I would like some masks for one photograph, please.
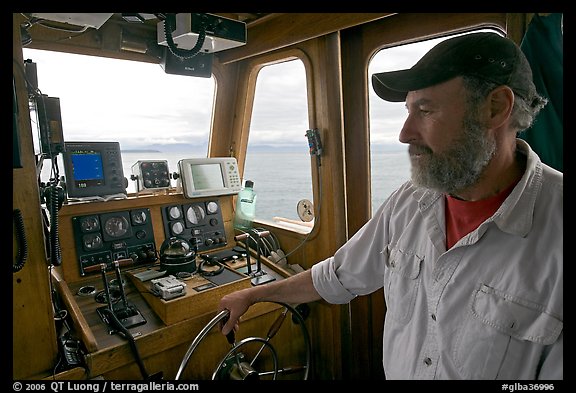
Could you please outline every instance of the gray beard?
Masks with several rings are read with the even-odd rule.
[[[454,147],[444,153],[433,153],[428,147],[419,147],[425,157],[421,157],[417,160],[411,160],[412,168],[412,182],[416,185],[449,194],[455,194],[477,182],[496,151],[495,139],[486,137],[486,128],[470,116],[462,122],[464,131],[461,138],[456,142]]]

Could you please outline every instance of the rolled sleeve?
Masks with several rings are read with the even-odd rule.
[[[317,291],[324,300],[333,304],[344,304],[349,302],[356,297],[344,287],[336,275],[334,263],[334,258],[331,257],[323,261],[312,266],[311,273],[314,286]]]

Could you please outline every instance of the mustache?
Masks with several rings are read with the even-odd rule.
[[[408,152],[410,155],[425,154],[431,154],[433,150],[426,146],[422,145],[418,145],[410,144],[408,148]]]

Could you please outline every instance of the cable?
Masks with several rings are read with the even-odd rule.
[[[28,249],[23,218],[20,209],[13,209],[13,217],[14,223],[16,227],[16,238],[18,246],[17,254],[16,258],[16,262],[13,266],[13,273],[20,271],[24,266],[26,262],[28,255]]]
[[[58,227],[58,212],[61,205],[61,201],[63,200],[62,189],[54,185],[50,185],[47,189],[47,199],[46,204],[47,204],[50,216],[50,261],[52,265],[59,266],[62,261]]]
[[[302,242],[289,252],[284,255],[280,260],[285,259],[287,262],[287,257],[292,254],[306,243],[310,237],[315,227],[319,224],[321,215],[322,191],[321,164],[321,157],[323,150],[320,135],[318,129],[310,129],[306,131],[305,137],[307,137],[311,156],[316,156],[316,161],[318,177],[319,200],[317,212],[317,215],[315,214],[316,219],[314,223],[314,226],[302,241]]]
[[[314,226],[302,241],[297,246],[287,253],[282,256],[275,262],[278,263],[284,259],[287,263],[287,258],[305,244],[309,239],[315,227],[319,224],[321,215],[321,208],[323,191],[322,186],[321,157],[323,151],[321,142],[320,135],[317,129],[310,129],[312,130],[307,130],[305,136],[307,137],[311,156],[316,156],[316,162],[318,177],[319,202],[317,206],[317,214],[314,215],[318,217],[314,222]],[[271,255],[271,251],[277,251],[281,248],[277,238],[270,232],[270,236],[273,237],[275,250],[270,250],[266,253],[264,248],[260,246],[258,242],[254,241],[257,236],[253,236],[253,231],[266,230],[265,228],[256,228],[245,231],[237,228],[235,228],[241,232],[249,235],[246,243],[249,247],[260,251],[262,255],[269,257]],[[267,248],[270,247],[270,244],[266,244]],[[250,240],[252,241],[252,245],[249,244]],[[265,238],[261,238],[263,241]]]
[[[135,340],[133,336],[130,332],[122,323],[118,318],[114,312],[106,308],[101,310],[108,321],[109,326],[115,330],[119,334],[128,341],[130,348],[138,366],[144,380],[161,380],[162,378],[163,372],[159,372],[152,375],[148,374],[142,359],[139,353]]]
[[[224,271],[224,265],[218,262],[214,261],[210,261],[208,260],[210,257],[206,255],[201,255],[202,259],[203,259],[201,263],[199,265],[198,270],[199,274],[205,277],[209,277],[218,275]],[[216,270],[208,270],[204,269],[204,267],[207,263],[208,266],[218,266],[220,267]]]
[[[206,27],[207,15],[200,15],[200,27],[196,44],[192,49],[186,50],[178,48],[173,39],[172,33],[176,28],[176,14],[170,13],[172,14],[166,14],[166,18],[164,21],[164,28],[165,36],[170,52],[175,56],[181,59],[190,59],[197,55],[200,51],[204,43],[206,35]]]

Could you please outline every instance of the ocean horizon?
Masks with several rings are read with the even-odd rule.
[[[310,157],[307,149],[298,151],[288,149],[252,149],[248,154],[243,182],[247,180],[252,180],[257,194],[256,217],[265,220],[272,220],[275,215],[294,220],[300,220],[297,213],[297,202],[303,199],[307,199],[313,202],[312,191]],[[405,147],[404,150],[384,149],[375,149],[372,153],[372,212],[376,210],[394,190],[410,178],[410,161]],[[178,171],[178,163],[181,159],[206,157],[206,152],[198,150],[190,151],[162,151],[155,149],[131,149],[122,151],[122,156],[124,176],[128,179],[128,193],[136,193],[136,182],[130,179],[132,172],[132,166],[141,160],[166,160],[171,174]],[[176,186],[176,180],[171,179],[172,186]]]

